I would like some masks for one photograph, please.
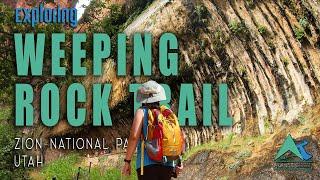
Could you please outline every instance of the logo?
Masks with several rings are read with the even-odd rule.
[[[308,152],[307,152],[306,148],[309,143],[307,140],[303,140],[299,142],[296,143],[295,141],[289,133],[284,142],[278,151],[275,158],[275,169],[278,170],[300,170],[311,171],[312,169],[312,155]]]

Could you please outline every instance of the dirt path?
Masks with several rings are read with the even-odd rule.
[[[297,124],[289,124],[277,128],[273,134],[267,134],[264,138],[235,136],[230,142],[229,146],[218,146],[225,143],[214,145],[209,148],[205,148],[189,157],[184,163],[185,169],[179,177],[180,180],[189,180],[234,179],[316,179],[320,179],[320,144],[319,140],[320,134],[320,104],[306,109],[305,113],[301,114],[302,120]],[[299,170],[291,171],[287,170],[279,171],[275,169],[276,165],[274,159],[277,152],[289,133],[298,143],[305,139],[310,145],[306,146],[306,151],[313,156],[312,169],[309,171]],[[219,147],[225,147],[224,149]]]

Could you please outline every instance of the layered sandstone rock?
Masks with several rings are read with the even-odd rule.
[[[215,85],[221,83],[227,83],[229,87],[229,114],[233,117],[235,126],[231,128],[218,128],[217,123],[217,88],[214,88],[212,121],[214,125],[210,128],[202,126],[185,129],[188,139],[188,146],[194,146],[218,138],[220,134],[232,130],[239,133],[263,134],[284,120],[289,122],[296,118],[304,106],[315,104],[320,94],[320,37],[320,2],[311,0],[301,1],[292,0],[282,1],[243,1],[233,1],[208,0],[196,1],[179,0],[165,2],[158,0],[146,10],[137,18],[139,22],[134,21],[135,25],[132,29],[125,29],[131,32],[151,32],[155,40],[164,32],[172,32],[177,35],[180,45],[180,76],[173,78],[162,78],[156,75],[152,78],[160,82],[170,84],[173,91],[173,101],[178,103],[179,83],[194,83],[195,90],[197,118],[201,126],[202,113],[202,83],[211,83]],[[114,126],[110,131],[106,133],[108,137],[127,136],[133,114],[132,109],[132,97],[128,92],[128,83],[143,82],[143,79],[130,76],[122,77],[115,77],[115,63],[108,61],[105,65],[105,74],[99,78],[88,77],[85,81],[90,86],[93,82],[108,83],[113,83],[113,94],[110,101]],[[79,132],[69,127],[57,128],[48,130],[45,134],[52,136]],[[90,125],[91,119],[91,101],[86,105],[88,109],[87,124]],[[132,72],[131,57],[128,54],[128,71]],[[308,20],[301,37],[301,28],[305,25],[304,19]],[[157,64],[157,47],[155,47],[155,64]],[[117,126],[121,129],[113,129]]]

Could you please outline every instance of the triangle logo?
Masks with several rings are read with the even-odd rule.
[[[283,155],[289,151],[298,157],[303,160],[303,158],[293,139],[291,135],[289,134],[286,138],[284,142],[280,148],[276,155],[275,160],[279,158]]]

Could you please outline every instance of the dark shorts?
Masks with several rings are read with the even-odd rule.
[[[141,168],[137,169],[137,175],[139,180],[171,180],[172,175],[173,171],[173,167],[166,166],[155,164],[157,165],[152,165],[144,166],[143,172],[144,170],[144,174],[142,177],[140,174],[140,169]]]

